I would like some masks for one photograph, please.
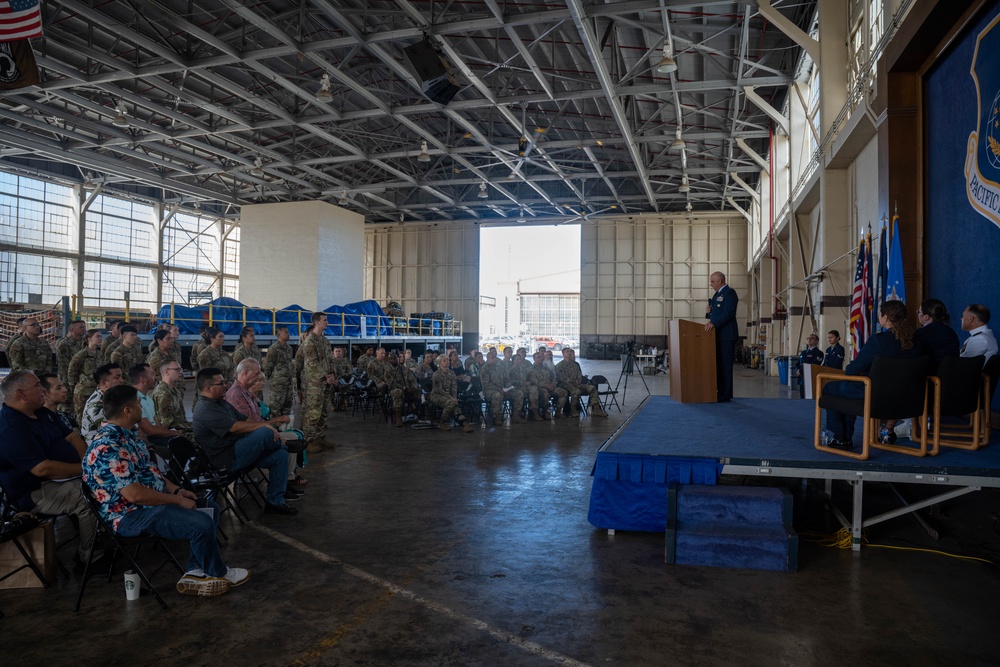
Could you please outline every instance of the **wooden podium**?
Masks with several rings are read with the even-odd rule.
[[[670,396],[673,400],[683,403],[717,402],[715,331],[705,332],[705,323],[686,320],[670,319],[669,324]]]

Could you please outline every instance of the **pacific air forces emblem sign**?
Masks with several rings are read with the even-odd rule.
[[[971,74],[976,86],[977,96],[977,130],[971,133],[968,141],[965,171],[968,197],[971,205],[982,215],[1000,227],[1000,14],[979,34],[972,62]]]

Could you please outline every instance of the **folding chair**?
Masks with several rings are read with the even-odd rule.
[[[91,561],[95,547],[100,543],[102,549],[113,550],[110,560],[107,580],[110,584],[119,551],[124,553],[132,568],[139,576],[142,582],[157,600],[163,609],[168,606],[150,581],[151,577],[146,575],[136,561],[141,546],[148,544],[160,547],[168,557],[153,572],[151,576],[155,576],[167,563],[172,563],[182,576],[185,572],[161,537],[153,535],[142,535],[135,537],[119,536],[104,519],[100,512],[100,506],[86,482],[81,481],[82,491],[96,519],[97,529],[89,550],[81,584],[74,611],[79,610],[88,580],[93,575],[91,571]],[[133,552],[129,552],[129,547],[134,547]]]
[[[22,556],[25,563],[1,577],[0,582],[25,569],[30,569],[42,585],[47,588],[49,584],[40,569],[19,539],[42,524],[34,514],[26,512],[20,512],[1,484],[0,486],[0,544],[11,542]],[[0,610],[0,619],[5,615]]]
[[[246,523],[236,502],[235,494],[229,486],[231,482],[224,476],[220,476],[205,469],[205,464],[201,462],[198,450],[193,443],[185,438],[174,438],[167,444],[171,454],[170,464],[172,475],[180,481],[176,482],[184,488],[196,493],[205,492],[210,498],[221,497],[225,502],[222,512],[232,509],[233,513],[241,524]],[[218,530],[224,541],[229,541],[220,524]]]
[[[612,388],[607,378],[602,375],[592,376],[591,381],[598,390],[598,395],[601,401],[602,407],[607,413],[609,406],[614,406],[621,414],[621,409],[616,398],[618,391]],[[600,385],[606,385],[606,389],[602,390]]]

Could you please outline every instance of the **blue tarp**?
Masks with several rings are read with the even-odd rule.
[[[273,322],[286,325],[292,335],[299,335],[309,328],[312,312],[293,304],[281,309],[275,315],[271,310],[247,307],[236,299],[221,297],[211,302],[213,324],[228,336],[238,336],[245,320],[258,335],[273,335]],[[328,314],[330,324],[324,333],[330,336],[362,337],[392,336],[391,320],[376,301],[368,300],[344,305],[333,305],[323,311]],[[174,305],[174,313],[176,322],[182,334],[197,334],[199,326],[208,320],[208,303],[194,308]],[[170,321],[170,306],[164,306],[157,313],[158,322]],[[365,333],[360,332],[362,316],[365,322]],[[299,330],[299,309],[301,313],[302,330]]]
[[[178,327],[181,334],[198,334],[198,329],[203,322],[207,322],[207,308],[193,308],[180,305],[174,305],[173,310],[173,320],[171,317],[171,305],[165,305],[158,310],[157,315],[157,321],[162,322],[168,322],[173,321]]]

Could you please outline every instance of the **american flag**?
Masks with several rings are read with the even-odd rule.
[[[0,42],[9,42],[37,37],[42,35],[42,26],[39,0],[0,0]]]
[[[866,341],[870,330],[870,316],[872,305],[871,280],[870,271],[871,254],[869,248],[870,238],[862,240],[859,246],[858,258],[853,289],[850,316],[850,332],[853,345],[852,358],[856,358],[859,351]]]

